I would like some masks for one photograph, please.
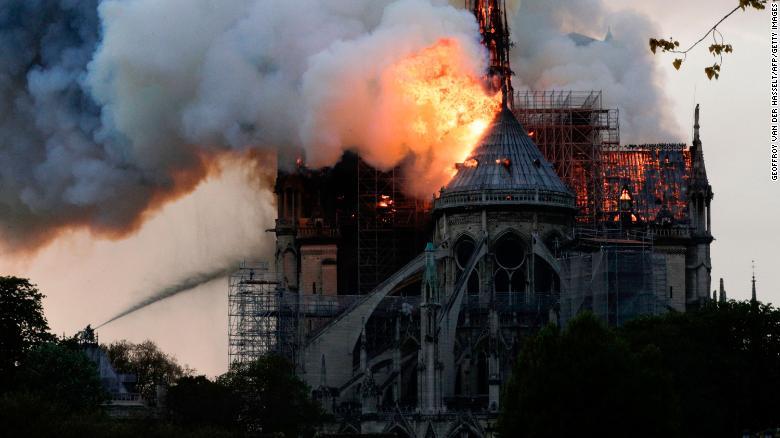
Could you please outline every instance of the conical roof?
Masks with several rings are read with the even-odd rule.
[[[446,187],[441,191],[440,196],[436,201],[436,208],[454,207],[466,204],[519,204],[542,205],[570,208],[575,208],[574,196],[556,174],[552,165],[546,160],[520,123],[505,105],[486,131],[471,157],[463,163],[457,165],[457,173]]]

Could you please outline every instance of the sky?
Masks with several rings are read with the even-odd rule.
[[[239,160],[222,160],[221,171],[211,174],[193,192],[155,211],[138,231],[120,240],[99,239],[84,230],[67,231],[38,253],[20,258],[17,254],[0,254],[0,272],[31,278],[47,296],[43,303],[50,325],[57,334],[71,334],[89,324],[97,325],[140,299],[193,273],[243,261],[269,260],[273,252],[273,236],[264,230],[273,227],[274,213],[270,207],[272,194],[257,181],[257,172]],[[669,99],[669,107],[664,110],[688,135],[675,141],[691,142],[694,103],[701,103],[701,132],[708,175],[714,190],[712,225],[716,240],[712,245],[713,289],[722,276],[730,298],[742,299],[750,297],[751,260],[755,259],[759,298],[768,302],[780,302],[780,290],[772,286],[780,282],[780,272],[775,251],[780,242],[775,225],[780,212],[779,183],[769,180],[768,116],[769,12],[736,13],[719,28],[735,52],[725,57],[720,80],[708,81],[702,69],[713,62],[704,44],[689,55],[679,72],[672,69],[672,55],[655,55],[659,80]],[[151,306],[99,329],[101,343],[125,338],[136,343],[150,338],[181,363],[213,377],[227,369],[227,278],[219,278],[180,295]],[[647,1],[603,0],[613,10],[631,10],[647,15],[662,32],[658,37],[674,36],[683,46],[699,37],[733,5],[737,0]],[[573,21],[571,31],[594,30],[592,26]],[[603,37],[606,27],[593,37]]]

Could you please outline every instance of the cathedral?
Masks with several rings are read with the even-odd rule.
[[[371,168],[357,156],[349,153],[333,168],[313,170],[291,157],[280,157],[277,183],[276,261],[272,281],[260,281],[254,269],[243,269],[231,279],[231,360],[251,359],[249,344],[255,354],[274,352],[287,356],[332,419],[323,434],[382,434],[403,437],[494,437],[503,389],[525,337],[547,324],[563,325],[581,311],[590,311],[614,327],[636,317],[691,309],[711,299],[710,259],[712,190],[706,174],[697,105],[691,145],[621,145],[611,142],[600,121],[610,113],[589,93],[574,106],[571,94],[564,104],[554,93],[531,96],[546,105],[527,105],[529,95],[511,91],[506,21],[496,0],[480,0],[473,3],[493,63],[488,76],[504,95],[502,106],[468,160],[455,164],[456,176],[430,200],[416,200],[405,194],[401,169],[385,172]],[[258,310],[248,317],[249,295]]]

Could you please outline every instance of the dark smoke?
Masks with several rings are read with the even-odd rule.
[[[137,225],[143,212],[168,194],[182,189],[181,184],[192,186],[205,172],[202,155],[181,147],[143,166],[128,146],[127,140],[106,127],[104,110],[93,98],[87,84],[87,70],[100,41],[101,34],[97,0],[3,0],[0,11],[0,164],[0,240],[12,250],[31,251],[50,240],[65,226],[86,226],[98,234],[116,236]]]
[[[151,210],[193,189],[213,168],[214,156],[224,151],[304,149],[309,165],[332,165],[347,148],[376,159],[373,165],[389,167],[410,155],[428,156],[423,145],[377,141],[396,129],[385,125],[381,102],[393,91],[378,89],[389,66],[445,38],[458,41],[469,61],[469,72],[479,74],[486,59],[472,14],[448,5],[448,0],[0,0],[0,245],[17,253],[35,251],[69,228],[85,228],[102,237],[121,237],[138,228]],[[657,82],[645,38],[658,34],[648,19],[634,14],[611,14],[600,0],[528,0],[514,6],[512,21],[517,88],[600,89],[619,106],[624,138],[649,141],[644,135],[672,135],[662,88]],[[121,316],[226,273],[227,269],[206,271],[161,291],[117,316]],[[612,25],[616,39],[580,48],[564,35],[576,31],[599,37]],[[272,211],[271,200],[253,208]]]
[[[234,263],[228,267],[224,267],[208,272],[195,274],[178,283],[167,287],[156,292],[135,304],[128,307],[106,321],[95,327],[97,329],[117,320],[149,306],[174,296],[191,290],[201,285],[225,276],[236,269],[239,263]]]

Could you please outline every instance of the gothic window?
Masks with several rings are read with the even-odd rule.
[[[483,351],[479,353],[477,367],[477,394],[488,394],[488,387],[489,369],[488,358],[485,352]]]
[[[513,233],[508,233],[501,237],[496,243],[494,249],[496,259],[500,266],[506,269],[511,270],[517,269],[523,262],[525,258],[525,252],[524,245],[520,237]]]
[[[495,289],[496,293],[506,293],[510,291],[510,277],[508,272],[504,269],[500,269],[496,272],[494,281]]]
[[[518,270],[513,273],[511,279],[511,292],[524,292],[526,287],[525,274],[522,270]]]
[[[465,269],[475,249],[475,243],[469,236],[465,236],[460,238],[455,247],[455,257],[458,268]]]
[[[390,430],[390,434],[391,434],[399,438],[408,438],[409,434],[403,429],[399,426],[397,426]]]

